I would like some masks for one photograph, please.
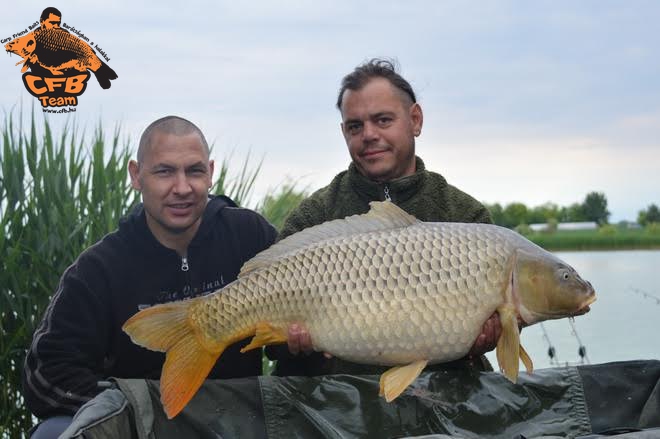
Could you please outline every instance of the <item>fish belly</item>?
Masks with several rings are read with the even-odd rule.
[[[250,273],[211,298],[200,312],[207,313],[205,331],[210,338],[221,339],[229,334],[246,333],[258,322],[267,322],[283,330],[292,322],[299,322],[307,327],[316,350],[328,352],[346,360],[370,364],[392,365],[409,363],[419,359],[428,359],[431,363],[449,361],[464,356],[470,349],[486,320],[504,300],[503,295],[509,276],[506,269],[512,250],[505,240],[482,233],[466,224],[421,223],[412,227],[334,238],[295,252],[267,267]]]

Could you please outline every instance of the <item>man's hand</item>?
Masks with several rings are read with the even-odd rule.
[[[288,329],[288,339],[287,341],[289,352],[294,355],[298,355],[301,351],[305,354],[310,354],[313,349],[310,335],[304,327],[297,323],[292,323]]]
[[[289,351],[292,355],[297,355],[301,353],[308,355],[313,351],[313,347],[311,337],[304,326],[298,323],[292,323],[288,329],[288,338],[287,343]],[[324,353],[325,358],[331,358],[332,354]]]
[[[501,323],[500,322],[499,315],[496,311],[484,324],[481,332],[469,352],[467,356],[478,356],[493,350],[496,346],[502,331]]]

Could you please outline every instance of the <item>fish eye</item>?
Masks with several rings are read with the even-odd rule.
[[[571,276],[569,270],[565,269],[561,269],[563,270],[560,270],[559,275],[562,280],[567,281],[569,280]]]

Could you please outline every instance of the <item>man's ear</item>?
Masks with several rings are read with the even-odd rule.
[[[134,160],[130,160],[128,165],[128,169],[131,180],[131,186],[135,189],[137,190],[141,190],[141,187],[138,176],[139,174],[139,167],[138,163]]]
[[[421,107],[418,103],[414,103],[410,108],[410,116],[412,123],[413,132],[415,136],[420,136],[423,124],[423,113]]]

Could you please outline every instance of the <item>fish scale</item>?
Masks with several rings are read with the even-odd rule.
[[[497,308],[507,281],[502,254],[512,253],[504,238],[492,232],[492,226],[483,226],[481,233],[468,232],[475,226],[466,224],[420,223],[403,231],[393,230],[373,232],[356,237],[339,237],[288,255],[262,271],[239,279],[226,288],[223,294],[213,296],[199,306],[199,327],[209,339],[218,339],[246,331],[261,321],[267,321],[284,331],[291,321],[298,321],[306,326],[316,350],[331,352],[347,360],[371,364],[392,365],[418,358],[421,350],[432,362],[450,361],[465,355],[479,333],[484,320]],[[217,309],[239,311],[241,318],[235,319],[233,312],[223,314],[223,318],[216,320]],[[246,296],[251,297],[248,310],[240,310]],[[490,267],[500,272],[499,276],[486,276]]]

